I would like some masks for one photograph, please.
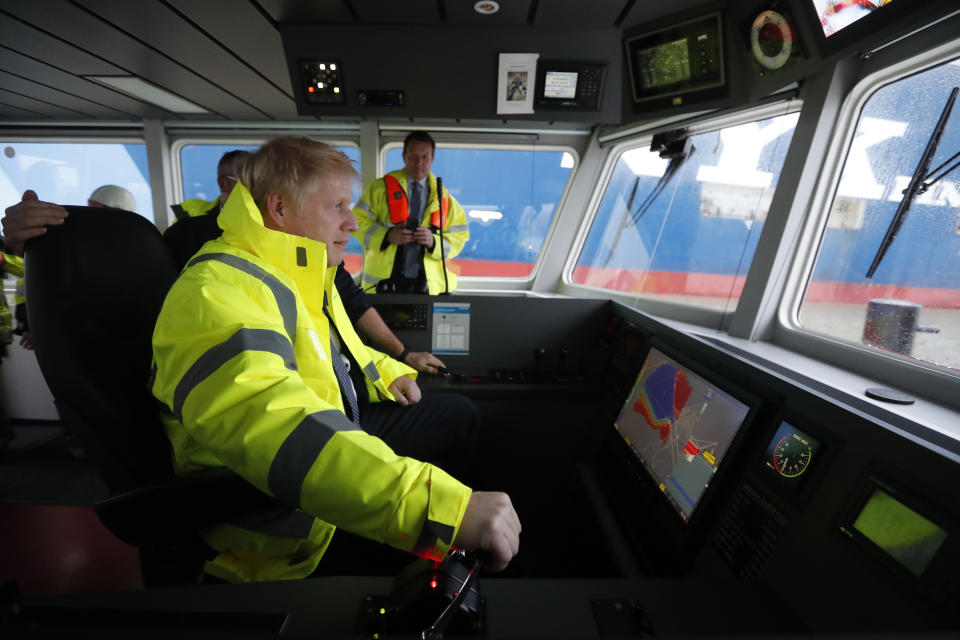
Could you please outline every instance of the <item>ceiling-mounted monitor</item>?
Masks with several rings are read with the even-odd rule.
[[[893,3],[895,0],[804,0],[812,5],[819,19],[821,30],[824,37],[830,37],[844,30],[849,26],[871,14],[875,11]]]
[[[624,42],[634,105],[651,108],[674,107],[693,102],[715,99],[724,95],[727,81],[725,70],[722,14],[718,11],[707,15],[625,37]]]
[[[798,0],[811,32],[816,36],[819,53],[823,57],[869,50],[938,21],[957,12],[959,6],[955,0]]]

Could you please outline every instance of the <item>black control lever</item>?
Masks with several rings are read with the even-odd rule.
[[[451,555],[459,555],[460,561],[468,563],[470,567],[469,572],[456,592],[454,597],[431,626],[421,632],[421,640],[442,640],[444,632],[456,613],[460,610],[461,605],[468,594],[473,589],[476,582],[480,567],[478,556],[461,550],[451,551]]]

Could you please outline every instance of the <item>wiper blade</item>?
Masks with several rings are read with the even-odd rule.
[[[926,147],[906,189],[890,224],[865,277],[872,278],[879,265],[900,229],[915,196],[926,191],[931,185],[956,166],[955,165],[929,183],[924,182],[940,169],[947,163],[943,164],[932,172],[927,171],[938,147],[958,93],[958,87],[953,87],[938,121],[927,143]],[[946,162],[952,161],[955,156]]]

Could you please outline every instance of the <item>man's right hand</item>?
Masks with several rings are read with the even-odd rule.
[[[484,552],[484,568],[496,572],[503,570],[519,550],[520,521],[507,494],[500,492],[480,492],[474,491],[471,497],[459,529],[453,543],[455,547]]]
[[[22,256],[25,242],[31,238],[39,236],[45,233],[48,225],[61,225],[68,214],[64,208],[56,204],[39,201],[36,193],[31,190],[26,190],[23,195],[22,201],[5,209],[5,216],[1,219],[6,250]]]
[[[445,367],[445,363],[429,352],[416,352],[410,351],[403,362],[420,372],[435,374],[439,373],[438,367]]]
[[[389,243],[396,245],[403,245],[408,244],[414,241],[414,232],[409,230],[402,226],[394,226],[389,229],[386,236]]]

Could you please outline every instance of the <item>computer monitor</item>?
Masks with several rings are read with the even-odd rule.
[[[676,106],[718,97],[724,93],[726,86],[722,16],[718,11],[701,17],[676,23],[666,27],[633,35],[625,38],[627,68],[631,84],[634,105],[647,107]]]
[[[731,449],[738,434],[747,421],[756,402],[734,394],[732,386],[700,366],[696,370],[681,362],[654,345],[649,350],[641,370],[615,422],[615,428],[643,467],[652,477],[669,504],[683,522],[689,522]]]

